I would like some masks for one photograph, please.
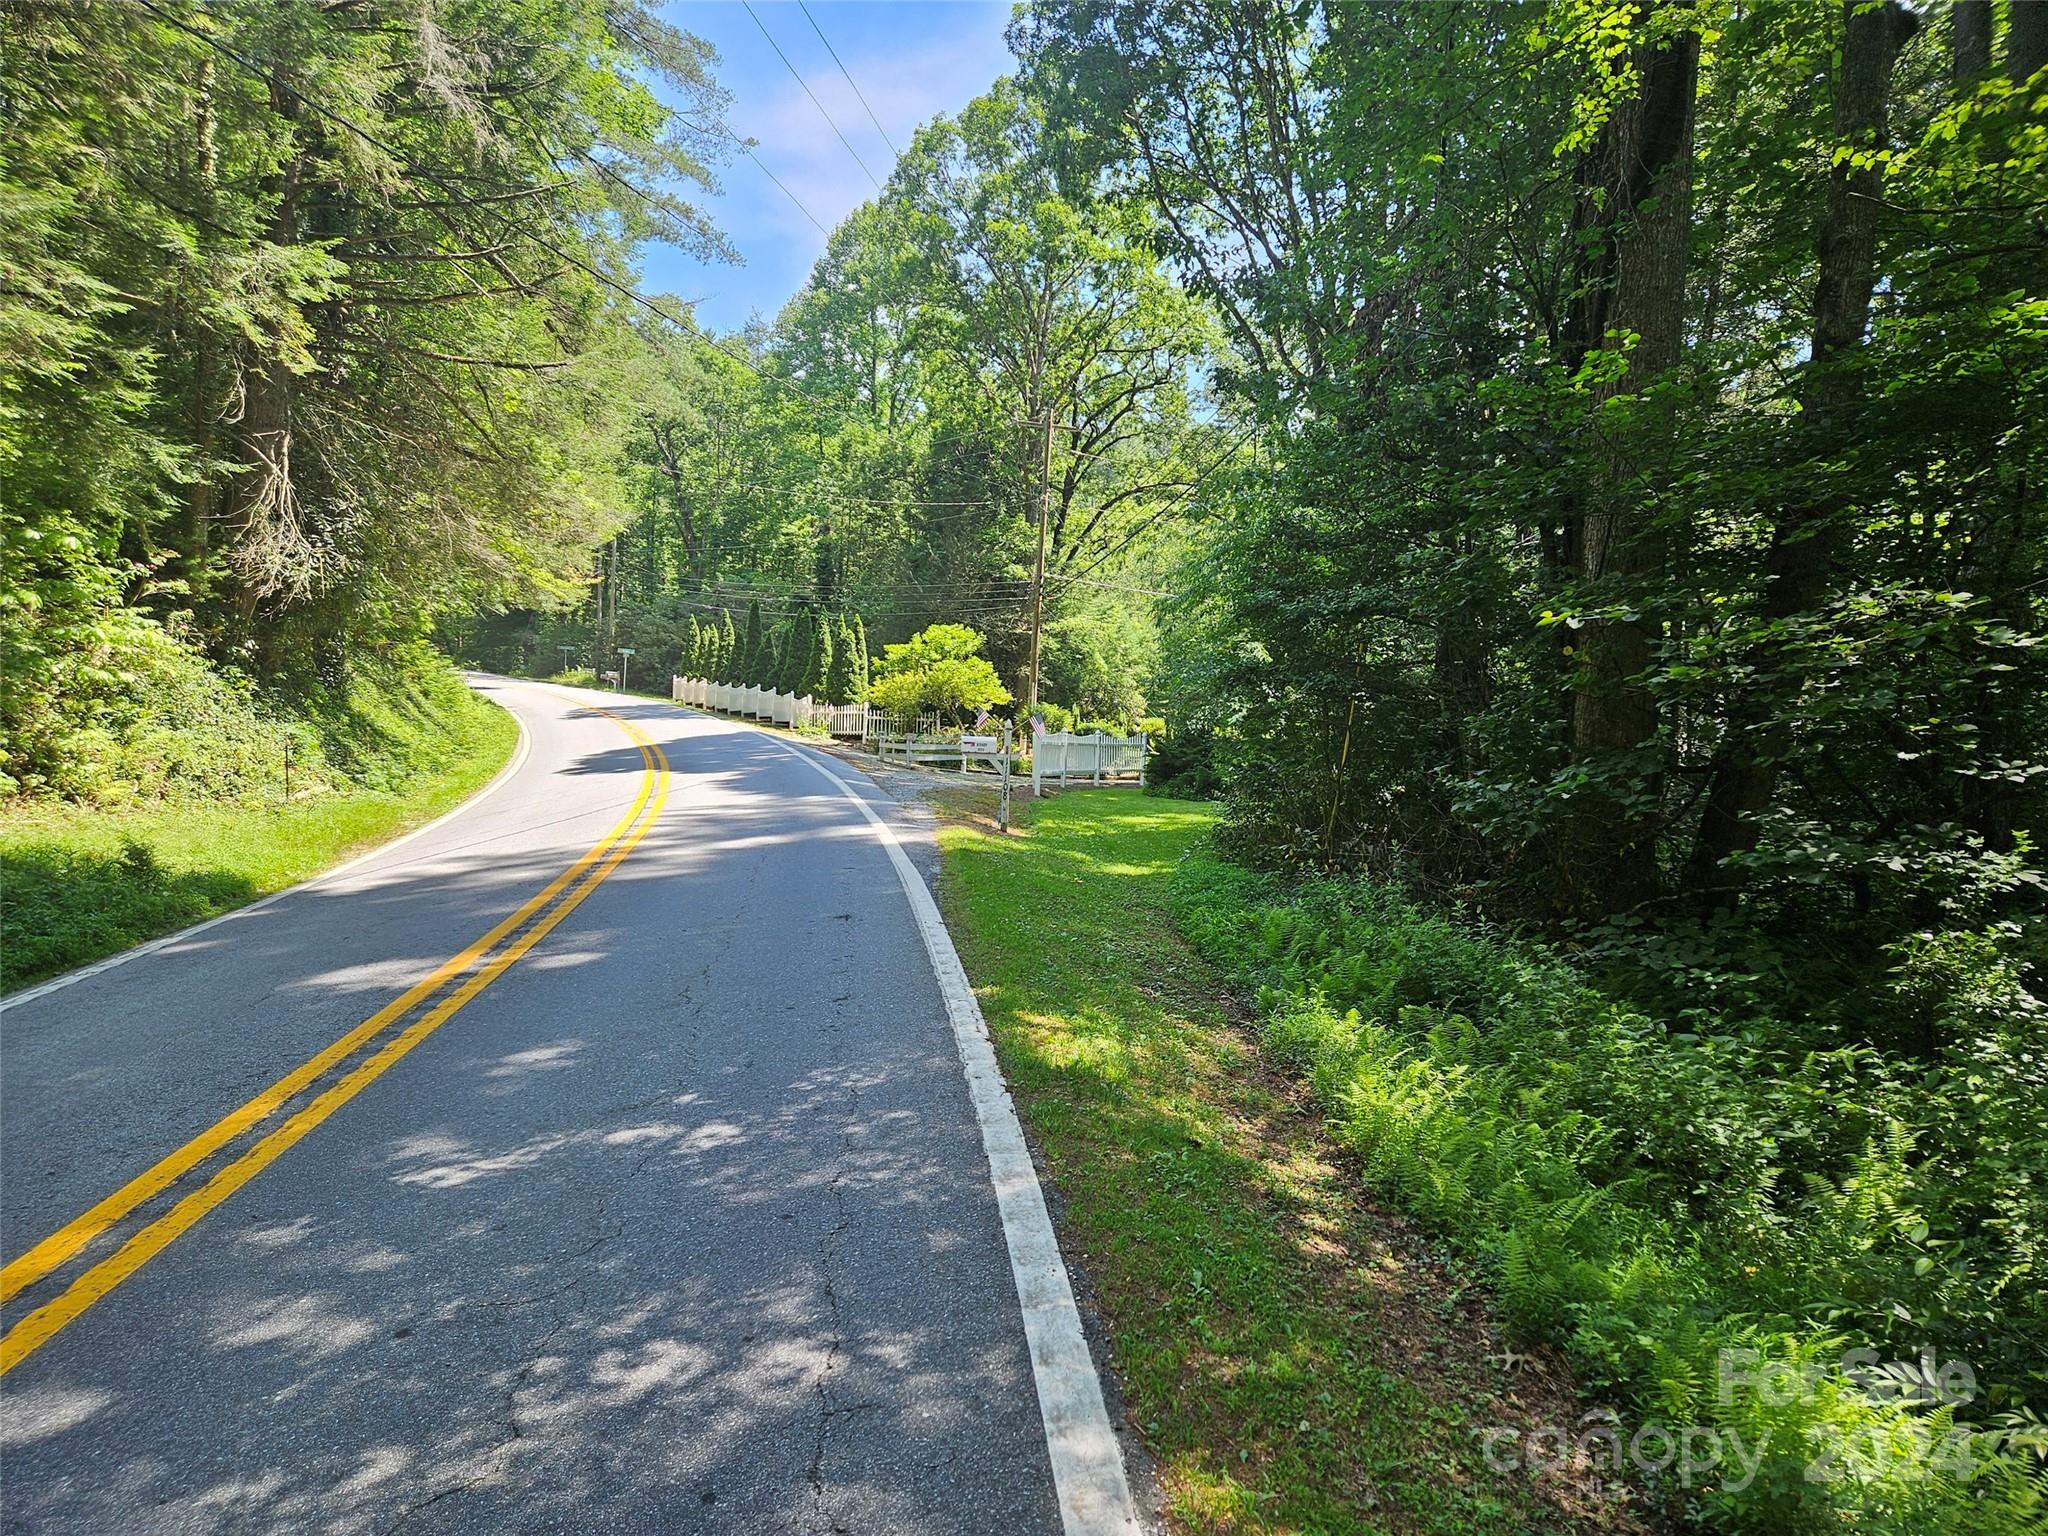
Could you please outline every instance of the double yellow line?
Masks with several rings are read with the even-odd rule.
[[[659,818],[668,794],[669,763],[660,747],[622,717],[595,708],[620,726],[640,751],[644,768],[639,791],[627,813],[599,842],[517,910],[400,996],[210,1127],[0,1269],[0,1304],[10,1300],[69,1263],[102,1235],[276,1113],[460,977],[466,978],[417,1018],[166,1210],[136,1230],[115,1251],[76,1277],[66,1290],[15,1321],[0,1338],[0,1377],[28,1357],[395,1064],[525,955],[613,872]]]

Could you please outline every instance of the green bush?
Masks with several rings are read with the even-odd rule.
[[[65,660],[63,684],[48,695],[62,704],[11,717],[0,737],[1,791],[21,798],[76,801],[112,809],[147,802],[264,803],[307,798],[351,788],[386,790],[446,765],[456,746],[451,724],[478,706],[443,656],[419,641],[361,652],[348,660],[335,687],[311,679],[260,686],[242,674],[215,668],[194,646],[141,614],[122,612],[102,625],[101,643]]]
[[[2048,1307],[2043,1288],[2048,1180],[2039,1013],[1994,942],[1918,963],[1968,971],[1974,988],[1943,981],[1944,996],[1974,998],[1975,1018],[1950,1021],[1971,1042],[1937,1065],[1900,1066],[1861,1046],[1830,1051],[1778,1049],[1766,1032],[1678,1033],[1603,996],[1560,956],[1424,909],[1394,889],[1354,879],[1291,885],[1200,855],[1178,872],[1175,909],[1195,945],[1255,990],[1271,1050],[1310,1081],[1336,1135],[1359,1155],[1367,1177],[1480,1261],[1499,1289],[1502,1318],[1520,1336],[1564,1345],[1587,1384],[1622,1396],[1643,1419],[1770,1439],[1751,1484],[1702,1494],[1698,1512],[1728,1529],[1759,1532],[2037,1530],[2048,1499],[2037,1410],[2048,1395]],[[1837,1364],[1852,1347],[1891,1361],[1967,1361],[1978,1380],[1966,1403],[1931,1404],[1884,1395]],[[1802,1381],[1790,1394],[1725,1388],[1727,1360]],[[1855,1476],[1811,1479],[1808,1467],[1838,1446],[1854,1452]],[[1946,1454],[1958,1412],[1967,1415],[1977,1476]]]
[[[1191,799],[1211,799],[1223,794],[1226,781],[1217,759],[1215,736],[1208,730],[1198,726],[1163,735],[1153,746],[1148,765],[1148,792],[1169,797]]]
[[[985,638],[967,626],[935,623],[904,643],[887,645],[881,674],[869,685],[868,698],[877,708],[892,716],[907,717],[934,710],[958,720],[984,706],[1006,703],[1012,700],[991,663],[979,655]]]

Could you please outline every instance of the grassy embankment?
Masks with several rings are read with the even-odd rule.
[[[1134,1412],[1160,1456],[1175,1511],[1191,1529],[1450,1531],[1566,1528],[1615,1453],[1586,1432],[1555,1347],[1619,1409],[1627,1481],[1679,1525],[1765,1536],[2039,1531],[2048,1500],[2044,1435],[2024,1389],[2039,1367],[2038,1197],[2003,1172],[2039,1159],[2038,1081],[2010,1050],[1971,1057],[1967,1119],[1957,1079],[1886,1081],[1863,1052],[1772,1053],[1768,1044],[1676,1031],[1612,1001],[1560,957],[1362,881],[1281,882],[1193,850],[1210,812],[1118,792],[1055,799],[1008,842],[960,821],[946,829],[948,911],[1027,1122],[1041,1141],[1111,1323]],[[1583,1452],[1576,1483],[1478,1467],[1474,1430],[1528,1425],[1557,1424]],[[1837,1359],[1853,1346],[1908,1364],[1926,1339],[1937,1364],[1852,1373]],[[2000,996],[1982,1030],[1996,1044],[2025,1024]],[[1224,1016],[1231,992],[1256,999],[1257,1038]],[[1529,1456],[1564,1449],[1525,1436],[1507,1443]]]
[[[0,810],[0,990],[16,989],[280,890],[439,815],[484,785],[509,759],[518,737],[512,716],[474,694],[436,657],[417,651],[391,660],[358,663],[344,691],[290,705],[228,696],[201,683],[206,708],[127,736],[121,777],[101,776],[94,800],[17,797]],[[292,796],[285,795],[286,747],[292,754]]]
[[[1569,1423],[1579,1410],[1551,1358],[1507,1354],[1474,1289],[1403,1220],[1371,1204],[1352,1165],[1330,1145],[1307,1099],[1228,1014],[1221,978],[1178,938],[1165,902],[1173,868],[1214,819],[1210,807],[1101,790],[1024,806],[1025,829],[1006,840],[956,810],[942,831],[942,900],[1025,1122],[1043,1151],[1064,1207],[1062,1239],[1081,1254],[1109,1324],[1131,1414],[1159,1460],[1175,1522],[1196,1531],[1502,1533],[1634,1528],[1630,1505],[1593,1498],[1588,1483],[1488,1471],[1474,1433],[1483,1424]]]

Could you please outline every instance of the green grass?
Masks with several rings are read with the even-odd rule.
[[[508,759],[517,740],[517,724],[507,712],[461,689],[459,701],[445,693],[430,716],[416,708],[397,710],[384,701],[356,717],[357,746],[377,788],[344,789],[286,803],[261,804],[171,801],[114,810],[68,803],[18,802],[0,817],[0,990],[10,991],[281,890],[443,813],[487,782]]]
[[[1509,1533],[1631,1528],[1630,1506],[1589,1498],[1584,1487],[1493,1474],[1483,1466],[1474,1432],[1485,1423],[1573,1422],[1580,1409],[1548,1356],[1509,1377],[1493,1325],[1471,1291],[1402,1221],[1371,1206],[1298,1093],[1230,1018],[1219,977],[1178,938],[1165,904],[1170,871],[1215,817],[1209,806],[1099,790],[1024,807],[1029,824],[1006,840],[956,809],[993,798],[955,797],[956,816],[942,828],[942,901],[1026,1125],[1042,1148],[1063,1207],[1063,1240],[1080,1255],[1111,1328],[1129,1411],[1158,1459],[1175,1523],[1195,1531]]]

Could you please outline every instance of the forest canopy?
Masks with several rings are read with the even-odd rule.
[[[594,546],[631,514],[621,462],[635,399],[663,383],[654,360],[705,340],[674,307],[638,295],[630,260],[651,237],[716,256],[725,242],[688,194],[708,188],[729,141],[707,47],[634,2],[474,0],[446,8],[351,0],[326,5],[21,2],[0,19],[0,481],[7,581],[0,597],[6,700],[0,715],[0,772],[32,788],[178,647],[265,678],[338,677],[350,647],[422,635],[438,620],[482,606],[578,597]]]

